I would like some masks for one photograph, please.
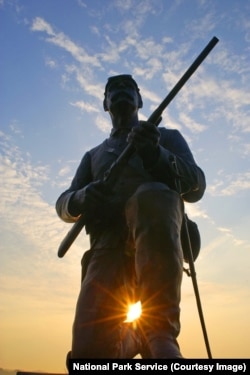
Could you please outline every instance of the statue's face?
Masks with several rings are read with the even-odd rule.
[[[109,84],[106,93],[106,97],[105,101],[106,109],[112,113],[120,108],[124,108],[124,106],[130,107],[131,109],[136,110],[141,107],[141,99],[138,93],[135,85],[132,80],[124,78],[126,79],[119,79]]]

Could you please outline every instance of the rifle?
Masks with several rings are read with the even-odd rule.
[[[161,120],[162,113],[184,85],[191,76],[196,70],[219,41],[217,37],[213,37],[207,45],[198,56],[173,88],[165,98],[162,102],[151,115],[148,119],[148,121],[158,126]],[[105,183],[111,183],[116,180],[116,177],[122,169],[124,165],[126,165],[129,159],[135,151],[133,145],[129,144],[128,145],[116,160],[111,166],[109,170],[105,173],[104,180]],[[83,216],[81,216],[78,221],[74,224],[61,243],[58,250],[58,257],[62,258],[68,250],[80,232],[83,228],[85,224],[85,220]]]

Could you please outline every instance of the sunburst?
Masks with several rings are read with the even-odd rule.
[[[125,322],[129,323],[134,321],[138,319],[140,317],[142,310],[141,306],[141,302],[139,301],[134,304],[129,305],[128,308],[127,316]]]

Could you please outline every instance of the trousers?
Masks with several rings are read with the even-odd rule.
[[[82,283],[76,307],[75,318],[73,324],[71,358],[132,358],[138,354],[145,358],[182,358],[177,340],[180,329],[180,312],[181,286],[183,267],[183,258],[180,235],[184,209],[182,200],[178,193],[170,189],[164,184],[156,182],[149,182],[141,185],[126,203],[125,214],[129,235],[128,239],[133,250],[130,254],[125,253],[123,245],[120,249],[105,248],[93,250]],[[140,299],[142,306],[142,313],[136,325],[125,322],[128,304],[135,302]]]

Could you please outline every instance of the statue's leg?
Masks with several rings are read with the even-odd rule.
[[[81,288],[76,307],[75,318],[73,326],[72,351],[71,358],[112,358],[117,356],[118,336],[118,329],[122,312],[122,306],[119,305],[116,294],[118,286],[119,271],[119,258],[117,253],[103,249],[98,249],[93,253],[89,262],[86,274],[81,284]]]
[[[149,358],[182,358],[176,338],[177,339],[180,329],[180,297],[182,274],[182,252],[180,240],[180,232],[183,214],[183,203],[180,197],[176,192],[169,189],[164,185],[159,183],[149,183],[141,186],[131,198],[128,202],[127,206],[126,215],[128,224],[136,249],[136,259],[135,264],[140,297],[142,305],[142,315],[140,319],[140,328],[145,346],[142,356]]]
[[[71,358],[122,358],[121,348],[123,351],[123,355],[131,355],[128,346],[122,345],[121,340],[125,340],[124,332],[121,327],[126,317],[128,298],[130,297],[126,293],[126,285],[124,285],[124,273],[126,270],[126,258],[123,251],[116,249],[98,249],[93,252],[88,262],[88,266],[82,282],[76,308],[75,318],[73,326],[73,332]]]

